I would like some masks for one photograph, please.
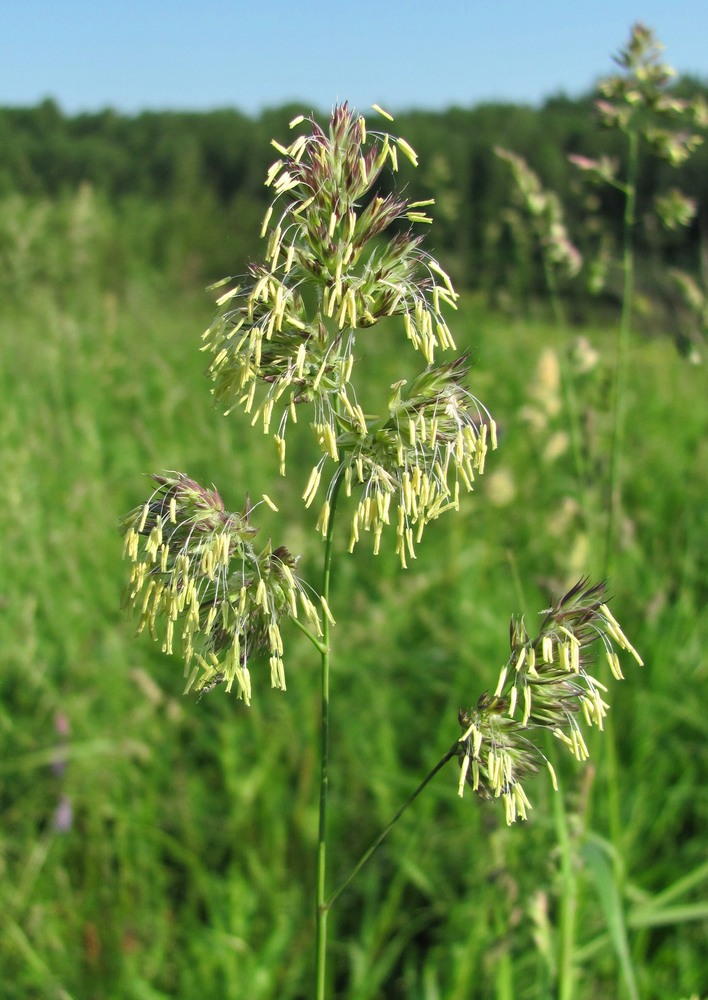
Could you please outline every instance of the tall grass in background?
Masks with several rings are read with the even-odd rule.
[[[594,360],[586,345],[566,362],[558,381],[562,386],[568,437],[574,464],[585,535],[596,536],[595,549],[602,552],[601,573],[610,575],[622,548],[616,543],[624,515],[625,463],[625,414],[632,377],[632,331],[635,308],[635,259],[636,229],[640,216],[645,226],[654,221],[672,231],[692,222],[697,205],[675,188],[657,195],[652,206],[642,203],[638,186],[640,167],[648,157],[661,158],[675,168],[687,160],[703,140],[693,130],[706,124],[708,117],[704,103],[684,101],[669,93],[666,86],[677,74],[661,57],[662,46],[646,26],[635,24],[627,44],[614,59],[618,72],[600,81],[596,107],[602,125],[619,133],[625,148],[625,161],[593,160],[577,155],[569,158],[596,185],[614,188],[622,198],[622,241],[615,261],[608,253],[608,241],[602,236],[603,255],[586,263],[569,240],[560,203],[554,193],[544,190],[537,176],[520,157],[504,149],[496,152],[511,165],[518,198],[526,217],[516,221],[517,232],[526,230],[526,241],[540,256],[556,327],[562,332],[569,330],[561,294],[562,282],[573,294],[569,282],[585,269],[590,283],[600,288],[613,268],[618,274],[622,293],[612,385],[607,397],[608,433],[597,455],[595,483],[588,478],[586,457],[591,443],[580,419],[582,401],[577,369],[593,369]],[[563,852],[565,889],[560,910],[559,937],[560,996],[569,998],[574,995],[578,879],[569,852],[568,828],[561,804],[556,804],[559,840]],[[607,859],[607,872],[612,876],[612,892],[604,898],[614,903],[614,943],[628,996],[639,997],[637,980],[630,954],[621,900],[624,873],[619,855]],[[605,754],[611,842],[621,841],[622,819],[617,778],[619,764],[613,719],[609,719]],[[599,532],[598,518],[605,521]]]
[[[193,336],[212,316],[210,299],[133,263],[111,282],[109,236],[116,219],[86,192],[60,206],[11,201],[0,208],[5,284],[0,315],[2,356],[0,567],[0,789],[4,818],[0,832],[0,983],[7,998],[309,997],[311,928],[303,921],[314,884],[318,683],[307,642],[291,634],[288,696],[264,691],[249,711],[223,698],[205,697],[197,711],[176,692],[181,667],[132,637],[116,606],[123,578],[117,520],[142,494],[135,471],[178,467],[224,485],[227,508],[266,488],[293,524],[306,568],[315,566],[320,547],[296,497],[270,486],[278,466],[265,439],[204,405],[203,362]],[[507,829],[497,811],[459,801],[447,781],[435,782],[342,903],[335,944],[341,996],[406,998],[545,997],[559,992],[559,911],[571,859],[575,878],[574,996],[627,996],[621,969],[630,963],[640,997],[699,997],[708,981],[705,892],[706,766],[706,448],[708,416],[704,370],[680,360],[668,339],[638,340],[626,392],[624,510],[612,588],[628,632],[647,659],[647,669],[614,693],[619,823],[612,822],[600,747],[596,772],[562,768],[567,843],[558,851],[552,799],[542,780],[533,789],[537,807],[525,829]],[[396,557],[359,555],[341,562],[331,598],[350,637],[339,657],[332,758],[340,778],[333,790],[334,875],[344,874],[426,768],[449,744],[448,721],[462,697],[493,686],[506,653],[498,626],[519,603],[516,580],[534,581],[522,595],[530,619],[557,588],[596,557],[579,505],[563,405],[560,363],[573,365],[588,479],[601,474],[608,441],[604,423],[613,371],[614,330],[587,328],[573,336],[546,323],[504,323],[467,298],[455,326],[459,349],[473,351],[476,389],[502,423],[504,458],[459,518],[429,526],[414,575],[401,576]],[[367,363],[393,382],[400,363],[376,342],[367,347]],[[33,219],[33,252],[27,252],[27,218]],[[306,446],[291,441],[291,462]],[[77,212],[86,228],[71,230]]]

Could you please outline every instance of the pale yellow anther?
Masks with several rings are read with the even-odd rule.
[[[526,685],[524,689],[524,711],[521,723],[523,727],[527,726],[532,710],[532,695],[530,686]]]
[[[368,184],[368,178],[366,164],[363,158],[359,158],[358,162],[359,166],[359,170],[363,184],[366,185]]]
[[[552,731],[552,735],[565,744],[568,748],[572,749],[573,745],[572,741],[558,726]]]
[[[279,462],[279,471],[280,475],[285,476],[285,470],[286,443],[284,438],[276,435],[274,439]]]
[[[327,364],[326,360],[323,360],[318,371],[316,376],[312,384],[312,390],[316,392],[319,387],[321,381],[324,376],[326,370]]]
[[[532,808],[531,804],[527,797],[522,785],[520,783],[516,782],[513,787],[513,793],[515,798],[518,814],[523,820],[527,820],[527,810]]]
[[[497,698],[501,696],[506,681],[507,673],[507,668],[505,665],[500,672],[498,683],[493,696]]]
[[[272,416],[275,400],[271,398],[264,402],[262,409],[263,424],[264,428],[264,433],[268,433]]]
[[[458,466],[458,473],[463,482],[464,485],[468,492],[473,491],[473,481],[474,475],[470,473],[465,464]]]
[[[125,537],[123,549],[123,557],[128,557],[133,563],[137,560],[139,545],[139,536],[134,528],[130,528]]]
[[[311,205],[315,199],[314,195],[308,198],[304,201],[298,204],[297,208],[293,210],[293,215],[299,215],[306,211]]]
[[[571,645],[570,650],[570,665],[572,672],[576,673],[576,674],[580,672],[580,646],[577,642]]]
[[[339,460],[338,446],[335,432],[330,424],[325,424],[323,428],[323,442],[328,455],[335,461]]]
[[[245,412],[249,413],[252,411],[256,388],[256,381],[251,382],[247,393],[242,398],[243,407]]]
[[[269,644],[272,651],[279,656],[282,656],[283,652],[283,646],[281,633],[277,623],[271,622],[268,626]]]
[[[362,500],[360,505],[361,515],[361,522],[367,532],[370,528],[372,519],[372,501],[370,495],[367,494]]]
[[[422,212],[412,211],[408,211],[406,214],[406,218],[413,223],[417,223],[432,224],[434,220]],[[394,169],[397,169],[397,163]],[[393,146],[392,148],[392,154],[393,152]]]
[[[618,680],[624,679],[618,655],[614,650],[606,649],[606,656],[613,676]]]
[[[350,465],[348,465],[345,470],[344,475],[344,479],[345,495],[350,498],[352,491],[352,469]]]
[[[348,550],[351,554],[359,540],[358,517],[356,513],[352,519],[350,533],[349,545]]]
[[[352,328],[356,328],[357,324],[357,313],[356,296],[354,290],[350,288],[347,292],[345,298],[349,316],[349,321]]]
[[[147,611],[150,599],[156,586],[156,580],[153,578],[148,581],[142,604],[141,613],[144,615]]]
[[[343,373],[343,379],[345,382],[349,382],[351,378],[351,374],[353,369],[354,359],[353,354],[349,354],[346,359],[344,363],[342,371]]]
[[[371,106],[373,110],[374,110],[387,120],[393,123],[394,119],[393,116],[388,112],[382,108],[377,104],[372,104]]]
[[[256,592],[255,603],[263,608],[263,610],[267,612],[269,611],[268,596],[267,588],[264,580],[261,578],[259,581]]]
[[[582,696],[580,699],[582,709],[585,721],[590,728],[595,720],[595,710],[592,701],[586,696]]]
[[[518,696],[518,691],[515,685],[511,688],[509,702],[508,717],[513,718],[516,708]]]
[[[314,499],[318,489],[321,477],[321,465],[317,464],[312,470],[305,490],[302,497],[307,507],[309,507]]]
[[[496,795],[500,793],[501,780],[500,782],[501,762],[498,753],[495,749],[491,749],[488,758],[488,768],[489,778]]]
[[[459,738],[457,742],[465,742],[469,737],[472,733],[476,731],[476,727],[474,722],[472,722]]]
[[[278,194],[281,195],[297,186],[298,182],[288,171],[284,171],[275,183],[275,188]]]
[[[398,137],[396,141],[399,148],[410,161],[413,166],[418,166],[418,158],[415,151],[405,139]],[[416,207],[423,206],[421,205],[435,203],[431,200],[427,202],[420,202],[414,203]]]
[[[324,596],[320,596],[320,601],[326,617],[331,625],[336,625],[336,622],[327,602]]]
[[[276,261],[279,254],[280,247],[282,236],[282,229],[280,225],[277,225],[271,234],[268,244],[266,254],[266,259]]]
[[[172,618],[167,620],[165,641],[162,647],[162,651],[168,655],[172,655],[173,651],[174,622]]]
[[[148,515],[150,510],[149,502],[144,505],[140,521],[137,530],[138,534],[140,534],[144,531]]]
[[[571,668],[569,648],[569,644],[565,642],[561,642],[559,645],[560,659],[562,668],[569,673]]]
[[[461,798],[463,796],[465,784],[471,760],[470,755],[464,755],[460,769],[460,773],[458,785],[458,794]]]
[[[316,530],[324,536],[326,536],[329,524],[331,510],[329,501],[325,500],[321,509],[316,525]]]
[[[284,669],[284,664],[281,656],[270,656],[271,678],[271,686],[276,689],[282,690],[286,690],[285,676]]]
[[[272,164],[267,173],[265,184],[265,186],[271,186],[277,176],[283,168],[284,164],[282,160],[278,160]],[[267,225],[273,210],[273,206],[271,205],[268,210],[264,224],[260,235],[263,236],[267,228]]]

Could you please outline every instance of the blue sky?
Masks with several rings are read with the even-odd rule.
[[[582,2],[571,0],[320,0],[203,0],[185,3],[178,0],[2,0],[0,15],[0,106],[27,106],[52,96],[67,113],[111,107],[130,114],[145,109],[205,109],[234,106],[250,114],[291,100],[320,111],[345,98],[362,111],[375,102],[393,110],[466,106],[489,100],[536,103],[561,90],[575,97],[611,67],[611,56],[625,42],[632,22],[642,19],[666,45],[666,59],[677,68],[708,79],[708,0],[625,0]]]

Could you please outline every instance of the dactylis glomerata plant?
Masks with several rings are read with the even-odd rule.
[[[401,565],[405,567],[430,520],[460,508],[461,494],[470,491],[496,441],[494,421],[468,388],[466,358],[438,359],[455,346],[443,309],[454,309],[458,297],[446,272],[423,248],[414,227],[432,222],[425,210],[432,202],[409,202],[401,193],[379,194],[376,185],[383,169],[397,170],[399,154],[416,164],[416,154],[403,139],[368,130],[364,118],[343,105],[334,108],[327,130],[302,116],[290,124],[310,129],[287,146],[273,143],[280,155],[267,175],[275,196],[264,221],[265,257],[242,280],[225,279],[217,316],[204,337],[216,399],[228,410],[239,406],[274,439],[285,474],[288,424],[305,419],[312,430],[314,462],[302,496],[307,506],[321,499],[318,527],[325,539],[322,592],[314,600],[296,574],[297,559],[282,545],[255,546],[254,509],[247,500],[243,513],[227,513],[218,493],[177,472],[155,476],[152,496],[124,519],[125,551],[132,565],[126,601],[168,653],[179,640],[186,667],[187,690],[207,691],[221,684],[249,703],[252,666],[262,652],[269,657],[271,685],[285,688],[282,622],[288,618],[309,636],[322,661],[322,754],[317,903],[317,997],[325,996],[326,913],[346,883],[328,897],[325,892],[330,642],[329,586],[337,499],[342,489],[357,500],[349,530],[350,551],[367,532],[377,553],[384,535],[392,531]],[[614,675],[620,677],[617,647],[638,657],[603,601],[603,587],[582,581],[546,612],[538,637],[530,638],[522,621],[512,622],[510,657],[493,694],[483,694],[474,708],[461,710],[454,743],[397,815],[452,756],[460,759],[460,795],[467,785],[482,797],[504,800],[507,822],[526,817],[530,805],[522,782],[548,760],[537,743],[548,730],[581,761],[588,755],[580,723],[602,727],[605,687],[587,672],[588,649],[598,637],[604,644]],[[361,409],[356,348],[381,320],[397,317],[400,331],[391,349],[416,351],[421,358],[418,376],[392,384],[385,411],[372,415]],[[389,826],[356,867],[354,875],[387,833]]]

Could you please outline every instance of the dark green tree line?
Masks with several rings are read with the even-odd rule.
[[[304,109],[292,106],[268,110],[255,119],[230,108],[201,113],[151,111],[128,117],[112,110],[68,116],[50,99],[30,108],[0,108],[0,206],[19,196],[31,202],[61,201],[88,187],[100,204],[137,230],[125,251],[140,254],[156,269],[176,268],[185,279],[206,283],[242,266],[258,252],[258,233],[268,194],[261,181],[276,153],[268,148],[271,137],[287,141],[289,120]],[[598,126],[591,93],[577,100],[555,95],[539,107],[493,104],[435,112],[412,111],[397,115],[397,123],[420,155],[421,169],[404,171],[406,184],[414,197],[436,197],[436,248],[460,285],[493,293],[496,287],[507,286],[518,248],[507,214],[512,198],[512,179],[493,151],[500,145],[522,155],[547,188],[556,191],[565,209],[569,229],[581,252],[594,253],[592,238],[583,230],[590,203],[567,156],[622,156],[616,137]],[[697,268],[702,237],[708,228],[708,146],[703,146],[677,173],[655,159],[644,163],[639,183],[642,201],[648,204],[656,192],[676,183],[701,206],[693,223],[682,232],[662,233],[639,220],[638,247],[644,261]],[[618,193],[608,190],[592,195],[592,214],[607,233],[619,235]],[[675,87],[682,96],[708,95],[708,85],[685,77]]]

